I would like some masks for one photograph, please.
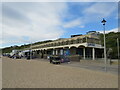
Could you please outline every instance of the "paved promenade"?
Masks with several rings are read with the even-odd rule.
[[[2,62],[2,87],[5,88],[117,88],[118,86],[118,78],[117,74],[108,73],[102,72],[95,70],[90,70],[78,67],[73,67],[66,65],[58,65],[50,64],[49,62],[41,60],[33,60],[17,59],[13,59],[5,57],[3,57]]]
[[[88,61],[85,61],[85,63],[78,62],[72,62],[69,64],[64,63],[66,64],[61,64],[64,65],[75,67],[83,68],[96,71],[106,72],[105,70],[105,66],[104,62],[100,63],[96,62],[98,63],[94,62],[89,63],[91,62],[86,63]],[[118,65],[116,64],[114,65],[113,63],[112,65],[108,64],[106,66],[107,70],[107,73],[110,73],[118,75]]]

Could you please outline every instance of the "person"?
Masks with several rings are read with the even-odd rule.
[[[27,60],[31,59],[30,58],[30,52],[28,52],[27,55]]]
[[[107,53],[108,55],[110,66],[112,63],[111,59],[112,57],[112,48],[109,48]]]
[[[50,63],[52,63],[52,57],[49,57]]]

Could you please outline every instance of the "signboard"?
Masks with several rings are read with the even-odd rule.
[[[70,51],[68,50],[67,49],[64,53],[65,56],[70,55]]]
[[[95,44],[93,43],[88,43],[88,46],[95,46]]]

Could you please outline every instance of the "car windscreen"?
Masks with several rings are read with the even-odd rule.
[[[56,60],[60,60],[60,57],[55,57],[54,59]]]

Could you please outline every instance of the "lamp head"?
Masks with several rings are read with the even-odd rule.
[[[104,19],[100,22],[103,23],[104,26],[106,22],[107,21],[103,18]]]

